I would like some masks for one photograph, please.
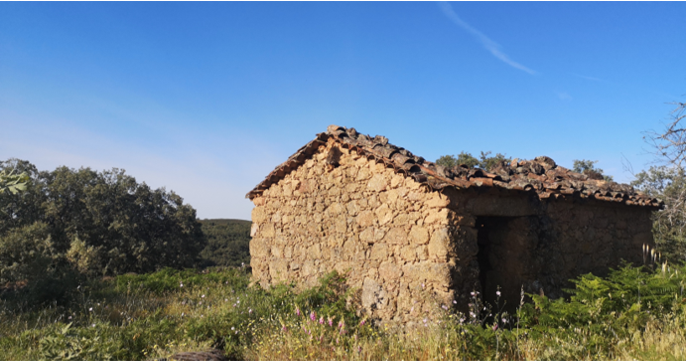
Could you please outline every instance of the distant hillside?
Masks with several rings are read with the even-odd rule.
[[[202,266],[233,266],[240,267],[242,262],[248,267],[250,260],[249,248],[251,221],[228,219],[208,219],[200,220],[202,230],[207,239],[207,246],[200,252],[200,256],[204,261]]]

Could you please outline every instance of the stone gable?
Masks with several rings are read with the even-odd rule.
[[[351,286],[360,290],[362,304],[372,317],[387,320],[406,321],[420,313],[429,294],[447,305],[454,299],[450,275],[457,262],[450,240],[456,216],[445,206],[449,203],[446,196],[431,191],[425,186],[365,157],[329,141],[321,146],[317,154],[253,200],[256,205],[252,213],[253,237],[250,245],[252,273],[263,286],[285,281],[295,281],[305,286],[314,286],[319,278],[332,270],[347,274]],[[328,167],[327,157],[334,148],[341,152],[337,167]]]

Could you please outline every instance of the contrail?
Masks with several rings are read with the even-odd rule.
[[[440,1],[439,6],[444,14],[457,25],[461,27],[470,33],[494,56],[500,60],[513,67],[521,70],[533,75],[537,74],[537,72],[524,66],[512,60],[500,50],[501,46],[476,29],[471,26],[458,17],[456,13],[453,10],[449,3]]]

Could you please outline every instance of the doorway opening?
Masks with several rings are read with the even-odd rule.
[[[489,303],[495,307],[505,305],[505,310],[514,311],[520,302],[520,289],[529,277],[527,277],[531,268],[531,248],[534,243],[531,230],[531,217],[507,217],[483,216],[476,219],[478,251],[477,258],[479,265],[479,279],[482,290],[482,300]],[[496,293],[500,291],[500,297]]]

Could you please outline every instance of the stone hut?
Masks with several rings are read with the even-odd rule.
[[[369,137],[353,129],[331,125],[280,165],[246,195],[253,203],[250,251],[253,276],[264,287],[274,283],[294,281],[303,286],[314,285],[321,276],[333,270],[348,274],[348,284],[359,290],[363,309],[372,319],[405,323],[422,318],[440,307],[465,307],[472,291],[480,291],[486,300],[494,300],[497,288],[508,305],[518,306],[521,289],[558,298],[569,279],[588,272],[601,275],[624,260],[638,264],[642,263],[642,245],[652,245],[651,212],[662,207],[662,202],[637,192],[629,185],[605,181],[597,174],[579,174],[557,165],[547,156],[501,164],[489,171],[463,166],[445,168],[391,144],[382,136]]]

